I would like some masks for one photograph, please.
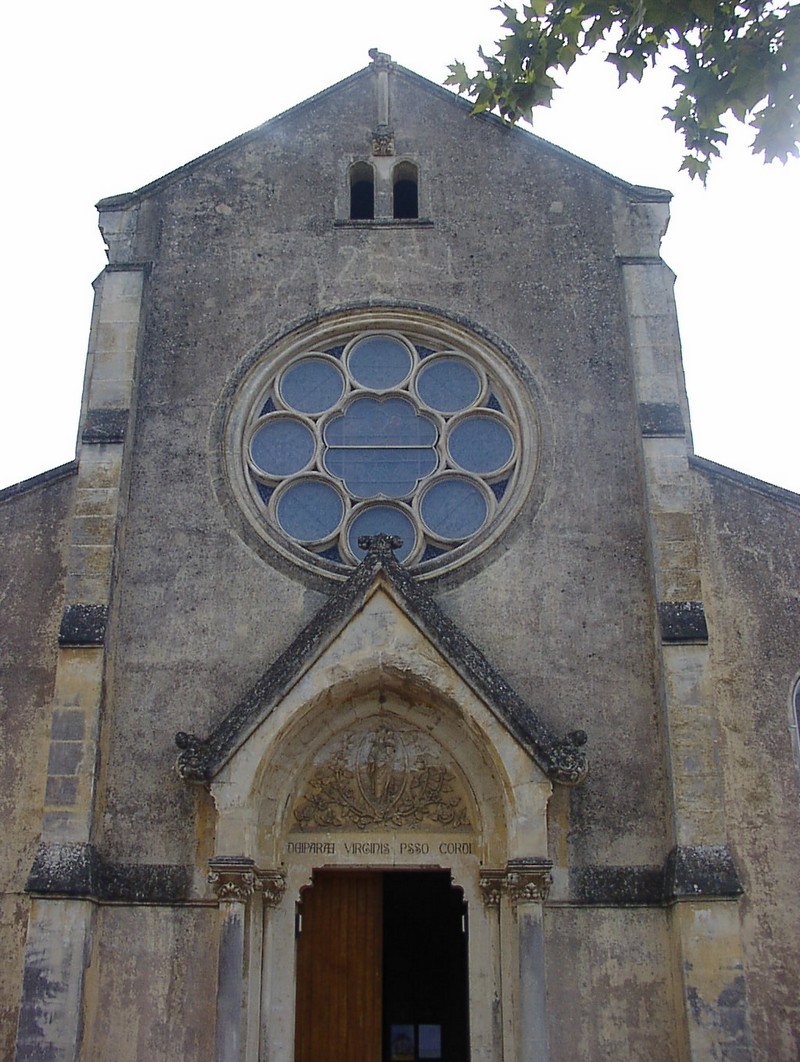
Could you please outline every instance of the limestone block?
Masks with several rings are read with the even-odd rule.
[[[622,194],[617,194],[613,201],[614,249],[616,254],[622,257],[658,256],[660,252],[660,244],[669,224],[669,203],[662,201],[639,202],[632,201]]]
[[[645,438],[643,444],[648,490],[651,509],[657,512],[692,512],[692,479],[687,460],[687,447],[684,439],[676,438]]]

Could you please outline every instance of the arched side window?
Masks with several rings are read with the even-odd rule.
[[[375,213],[375,202],[374,171],[372,166],[365,162],[356,162],[350,168],[349,174],[350,182],[350,218],[354,220],[361,220],[374,219]]]
[[[393,218],[398,219],[415,219],[419,217],[418,198],[418,171],[415,164],[404,161],[395,166],[393,172]]]

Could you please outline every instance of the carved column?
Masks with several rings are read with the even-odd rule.
[[[507,888],[510,899],[516,910],[519,945],[519,1007],[518,1038],[520,1062],[546,1062],[549,1053],[547,1031],[546,992],[543,923],[543,905],[552,882],[551,861],[540,859],[521,859],[509,861],[507,868]]]
[[[262,1013],[265,1022],[269,1020],[270,1012],[269,1003],[272,987],[269,981],[269,973],[272,969],[272,963],[264,961],[264,950],[269,947],[268,934],[273,931],[271,914],[282,901],[286,887],[285,872],[276,870],[258,870],[257,887],[263,903],[251,905],[253,921],[250,937],[252,941],[250,956],[247,992],[247,1048],[245,1056],[246,1062],[259,1062],[264,1056],[262,1052]]]
[[[501,928],[501,903],[506,883],[506,871],[486,869],[481,872],[479,882],[484,903],[487,909],[487,920],[489,928],[491,956],[492,996],[491,1001],[492,1017],[491,1021],[492,1049],[492,1058],[500,1060],[505,1059],[504,1046],[504,1022]]]
[[[260,982],[261,942],[263,931],[263,904],[250,901],[255,896],[269,896],[268,902],[276,903],[283,891],[282,874],[258,871],[252,860],[241,857],[219,857],[209,861],[209,880],[220,902],[221,919],[219,945],[215,1056],[216,1062],[250,1062],[258,1059]]]

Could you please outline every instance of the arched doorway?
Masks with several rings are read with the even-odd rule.
[[[420,1060],[466,1062],[469,1058],[467,943],[467,913],[462,890],[452,887],[450,873],[442,870],[385,870],[357,871],[327,870],[314,872],[311,887],[303,890],[296,919],[297,947],[295,1029],[295,1062],[416,1062]]]

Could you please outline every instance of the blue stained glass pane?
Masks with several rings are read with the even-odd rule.
[[[437,466],[438,458],[435,450],[429,447],[410,447],[399,449],[372,447],[357,448],[331,448],[325,451],[324,462],[327,471],[342,480],[350,493],[359,498],[369,498],[381,496],[398,498],[411,494],[419,480],[431,474]]]
[[[335,364],[320,358],[304,358],[289,368],[283,375],[280,382],[280,393],[287,405],[302,413],[318,414],[334,407],[342,396],[345,386],[344,378],[341,371]]]
[[[500,421],[490,416],[475,414],[467,417],[454,427],[448,439],[448,449],[451,457],[456,464],[467,471],[486,474],[498,471],[505,466],[512,456],[514,451],[513,437],[508,427]]]
[[[414,548],[416,535],[413,522],[408,516],[393,506],[374,505],[362,510],[352,523],[348,532],[348,545],[355,556],[360,560],[365,556],[365,551],[358,546],[358,537],[366,535],[376,535],[382,533],[399,536],[403,541],[402,547],[395,552],[395,556],[402,561],[408,558]]]
[[[478,397],[481,385],[479,376],[472,366],[460,358],[443,357],[432,361],[422,369],[417,378],[417,390],[423,402],[433,409],[443,413],[452,413],[468,408]]]
[[[270,476],[279,477],[293,474],[305,468],[313,457],[315,446],[313,434],[307,426],[299,421],[287,416],[267,420],[255,431],[250,444],[250,453],[253,461],[261,471]]]
[[[420,562],[426,562],[437,558],[444,555],[447,551],[444,549],[429,544],[426,547]]]
[[[392,336],[382,335],[368,336],[354,345],[348,356],[348,367],[354,379],[363,387],[384,390],[397,386],[405,380],[412,368],[412,357],[406,345]]]
[[[438,431],[433,421],[419,414],[410,401],[402,398],[389,398],[382,400],[364,397],[354,401],[341,416],[335,417],[325,428],[324,439],[328,446],[434,446]]]
[[[452,478],[443,478],[434,483],[427,489],[421,502],[420,509],[423,520],[430,531],[438,537],[451,540],[462,540],[476,533],[486,520],[488,513],[487,500],[479,488],[474,484],[462,479]]]
[[[337,564],[344,564],[343,559],[337,546],[333,546],[319,552],[319,557],[320,556]]]
[[[501,480],[503,481],[492,483],[490,486],[495,498],[499,501],[501,501],[504,495],[509,483],[508,479]]]
[[[311,542],[320,541],[335,533],[344,515],[344,505],[341,496],[332,486],[319,480],[308,479],[298,481],[289,486],[281,495],[276,506],[276,513],[279,524],[289,536],[301,542]]]

